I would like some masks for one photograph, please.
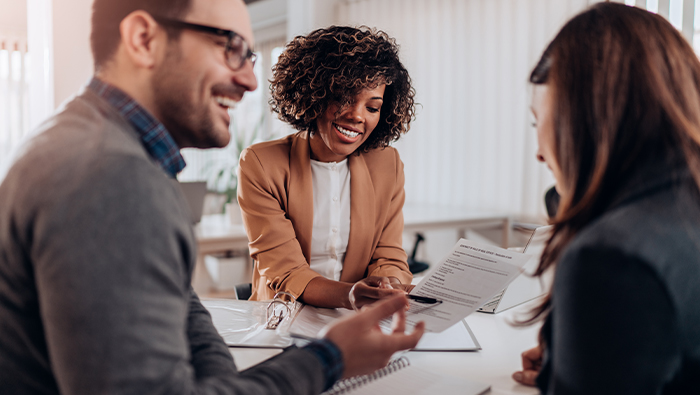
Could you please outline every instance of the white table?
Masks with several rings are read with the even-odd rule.
[[[195,227],[195,234],[198,246],[198,253],[200,256],[217,253],[223,253],[229,251],[247,250],[248,246],[248,237],[242,224],[232,224],[226,214],[215,214],[213,215],[204,215],[201,220]]]
[[[200,295],[206,295],[213,291],[214,281],[204,265],[204,256],[209,255],[224,254],[232,252],[243,252],[247,257],[248,251],[248,237],[242,224],[231,224],[228,215],[222,214],[205,215],[195,227],[195,236],[197,240],[198,247],[197,254],[197,260],[193,275],[192,282],[193,289]]]
[[[508,323],[533,306],[532,302],[498,314],[474,313],[466,319],[483,350],[476,352],[409,352],[407,356],[411,364],[436,373],[459,377],[492,385],[490,394],[499,395],[528,394],[538,394],[537,389],[521,385],[512,380],[511,374],[521,367],[520,353],[536,345],[536,341],[539,325],[524,327],[513,327]],[[275,355],[282,350],[271,349],[229,348],[239,369],[243,370]]]

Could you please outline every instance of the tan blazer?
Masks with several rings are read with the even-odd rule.
[[[312,279],[321,275],[311,269],[309,263],[313,222],[313,189],[308,132],[298,132],[282,139],[254,145],[244,150],[241,156],[239,170],[238,198],[249,240],[250,255],[255,261],[251,301],[271,299],[277,291],[287,291],[298,298]],[[403,165],[395,148],[389,147],[347,157],[351,177],[351,219],[349,240],[340,281],[355,282],[370,275],[396,277],[403,283],[410,283],[412,277],[407,264],[407,256],[402,247],[403,217],[402,210],[405,198]]]

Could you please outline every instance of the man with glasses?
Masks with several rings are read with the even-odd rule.
[[[395,351],[416,346],[423,327],[404,335],[403,296],[388,299],[329,329],[325,338],[301,349],[290,348],[267,362],[238,373],[228,350],[189,284],[197,250],[185,200],[176,185],[175,176],[185,165],[179,151],[183,147],[223,147],[229,142],[229,108],[257,86],[253,71],[252,30],[242,0],[94,0],[91,41],[96,73],[84,91],[41,126],[40,133],[28,143],[0,186],[0,394],[196,393],[287,394],[322,392],[342,376],[363,374],[383,366]],[[395,333],[383,335],[376,323],[396,312]]]

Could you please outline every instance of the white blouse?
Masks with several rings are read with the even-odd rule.
[[[332,162],[328,163],[311,160],[311,165],[313,184],[313,230],[311,244],[310,268],[330,280],[339,280],[343,267],[343,263],[347,248],[350,228],[350,174],[346,159],[340,162]]]

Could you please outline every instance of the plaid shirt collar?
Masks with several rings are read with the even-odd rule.
[[[87,87],[110,104],[125,118],[138,133],[143,144],[149,154],[161,167],[167,174],[174,178],[185,166],[185,162],[176,143],[165,127],[146,110],[124,92],[115,87],[101,81],[94,76]]]

